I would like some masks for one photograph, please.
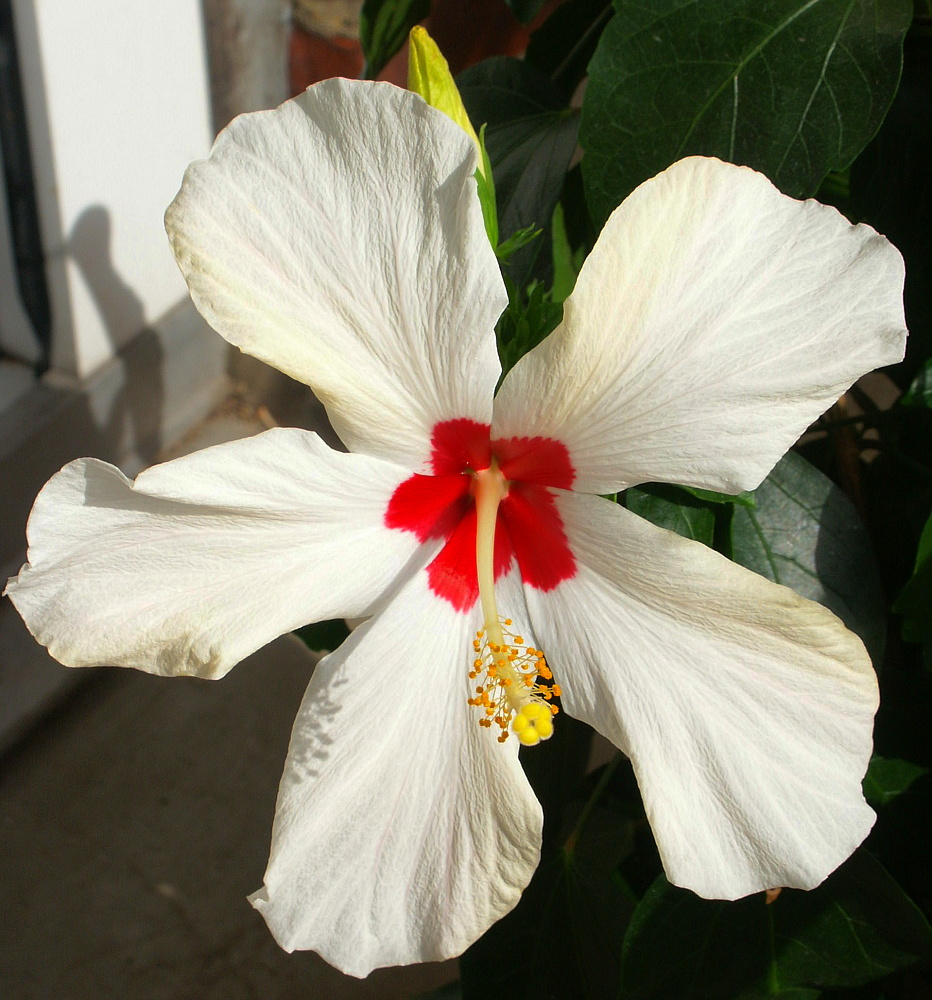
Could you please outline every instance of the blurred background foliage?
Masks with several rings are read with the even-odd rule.
[[[808,893],[790,890],[728,902],[706,901],[665,881],[629,763],[596,742],[587,726],[565,717],[552,740],[522,758],[545,810],[544,860],[519,905],[461,958],[461,981],[435,995],[473,1000],[652,998],[915,1000],[932,996],[932,872],[930,862],[932,648],[932,0],[564,0],[506,0],[527,43],[524,58],[500,54],[462,67],[457,82],[476,131],[483,125],[497,193],[500,244],[521,233],[517,249],[500,254],[511,301],[496,330],[505,369],[556,326],[577,272],[609,213],[640,183],[686,154],[712,155],[761,170],[790,196],[818,198],[887,235],[906,257],[909,350],[903,363],[865,377],[811,428],[754,493],[734,497],[647,483],[616,498],[638,515],[694,539],[832,609],[865,641],[880,679],[882,697],[865,791],[879,818],[865,845],[820,887]],[[365,76],[378,76],[403,46],[410,28],[430,14],[430,0],[365,0],[360,17]],[[304,630],[311,647],[332,649],[346,632],[341,622]],[[491,37],[472,51],[515,51],[513,30],[499,47]]]

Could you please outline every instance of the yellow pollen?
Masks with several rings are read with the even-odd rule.
[[[553,717],[559,708],[551,701],[560,694],[558,686],[545,683],[551,674],[542,655],[536,649],[533,656],[523,645],[523,637],[512,634],[506,624],[507,619],[500,619],[497,625],[503,641],[499,643],[486,643],[480,658],[473,661],[473,669],[469,671],[469,677],[477,681],[474,697],[468,698],[468,704],[481,709],[480,724],[487,729],[494,724],[500,731],[497,739],[503,743],[512,732],[523,746],[534,746],[553,734]],[[487,622],[486,633],[490,630]]]
[[[508,495],[509,486],[493,458],[490,468],[474,473],[473,493],[475,498],[477,519],[476,564],[484,627],[476,632],[473,648],[476,655],[468,677],[478,681],[475,698],[469,698],[468,703],[483,710],[478,722],[487,729],[494,723],[500,730],[497,741],[505,742],[512,731],[522,745],[533,746],[553,734],[553,717],[559,709],[551,701],[559,694],[559,688],[541,683],[553,679],[543,652],[533,647],[525,647],[523,634],[512,632],[513,619],[499,617],[495,596],[494,581],[494,545],[499,503]]]

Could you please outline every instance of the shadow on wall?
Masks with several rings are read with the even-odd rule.
[[[15,470],[16,489],[3,492],[4,515],[0,540],[0,569],[14,572],[21,558],[27,518],[35,496],[49,478],[71,460],[88,455],[125,466],[132,475],[154,460],[162,444],[165,399],[164,376],[165,354],[158,334],[146,325],[141,299],[113,268],[111,256],[112,225],[108,211],[98,204],[85,210],[76,221],[66,243],[66,252],[78,267],[99,312],[105,330],[116,351],[115,358],[92,377],[93,393],[82,392],[72,381],[53,376],[42,380],[19,413],[0,424],[0,469]],[[126,339],[126,331],[139,330],[118,352],[115,345]]]
[[[140,298],[113,267],[111,246],[112,228],[108,211],[102,205],[93,205],[82,212],[73,225],[67,244],[67,251],[79,268],[93,299],[115,352],[122,375],[121,384],[105,396],[106,414],[93,414],[111,455],[136,454],[141,461],[151,458],[160,446],[165,395],[163,380],[164,353],[157,334],[146,326],[143,304]],[[127,331],[133,331],[133,339],[122,352],[117,350]]]

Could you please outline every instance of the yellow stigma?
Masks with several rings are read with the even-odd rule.
[[[513,731],[522,745],[533,746],[553,734],[553,717],[559,709],[551,701],[560,694],[559,686],[540,683],[553,680],[542,651],[525,645],[523,636],[512,630],[512,619],[499,617],[494,590],[494,547],[499,503],[508,495],[508,484],[493,458],[490,468],[475,473],[474,489],[477,517],[476,559],[480,598],[484,621],[473,642],[474,658],[469,678],[478,681],[469,704],[483,710],[478,724],[487,728],[499,726],[498,740],[503,743]]]

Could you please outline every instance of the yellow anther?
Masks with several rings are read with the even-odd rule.
[[[559,709],[551,701],[561,693],[559,686],[545,683],[552,675],[541,651],[532,647],[523,648],[524,636],[512,636],[506,643],[503,628],[511,623],[511,619],[500,619],[497,624],[488,619],[481,634],[485,636],[468,676],[476,680],[475,696],[467,699],[469,704],[480,709],[480,724],[487,728],[493,725],[500,729],[499,742],[504,742],[510,732],[514,732],[523,746],[532,746],[551,737],[553,730],[553,717]]]

